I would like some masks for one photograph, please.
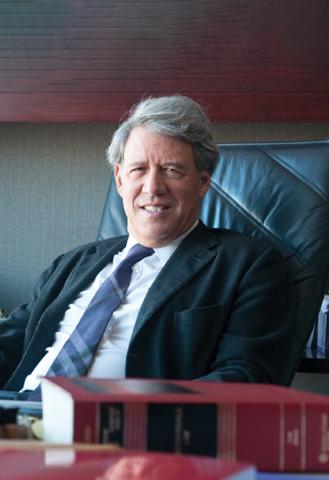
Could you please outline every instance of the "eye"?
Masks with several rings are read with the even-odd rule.
[[[176,168],[172,166],[166,166],[168,167],[164,167],[164,172],[165,172],[167,176],[175,178],[181,177],[183,174],[183,172],[182,172]]]
[[[128,175],[138,176],[144,173],[145,169],[145,167],[141,166],[138,166],[131,168],[128,173],[130,174]]]

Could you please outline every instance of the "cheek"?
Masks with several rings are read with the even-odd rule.
[[[190,185],[187,186],[183,189],[178,192],[178,197],[184,202],[186,202],[191,205],[194,204],[199,201],[201,195],[202,197],[200,184],[195,182],[191,182]]]
[[[131,206],[134,202],[138,196],[139,192],[138,186],[126,183],[124,187],[121,189],[123,201],[127,206]]]

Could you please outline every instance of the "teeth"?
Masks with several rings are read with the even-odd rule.
[[[165,209],[163,208],[165,207],[157,206],[146,206],[143,208],[147,211],[152,212],[159,212]]]

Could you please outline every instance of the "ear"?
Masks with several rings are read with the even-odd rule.
[[[122,181],[120,164],[116,163],[114,166],[114,175],[117,188],[119,194],[122,198]]]
[[[200,179],[199,194],[199,198],[203,198],[208,189],[209,189],[210,183],[211,178],[209,173],[205,170],[200,173]]]

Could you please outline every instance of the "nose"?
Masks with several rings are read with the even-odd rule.
[[[166,185],[164,180],[165,180],[161,174],[161,172],[155,169],[150,169],[144,177],[144,181],[142,189],[143,193],[148,194],[153,196],[158,195],[160,195],[166,192]]]

